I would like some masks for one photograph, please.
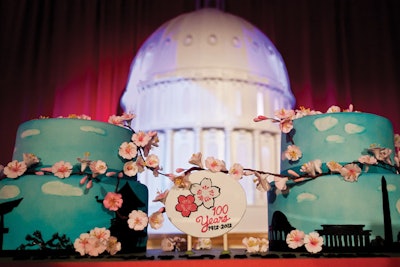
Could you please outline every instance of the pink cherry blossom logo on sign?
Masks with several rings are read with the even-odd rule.
[[[183,196],[185,195],[181,195],[179,196],[178,197],[178,203],[175,207],[176,211],[180,212],[183,217],[189,217],[191,213],[197,211],[198,207],[194,202],[195,202],[195,199],[193,195]]]

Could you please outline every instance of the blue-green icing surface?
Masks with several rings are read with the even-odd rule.
[[[275,201],[273,195],[269,195],[270,200],[268,206],[269,220],[271,225],[272,214],[278,210],[284,213],[292,226],[307,233],[320,229],[322,224],[363,224],[365,230],[372,230],[371,235],[384,237],[384,227],[382,203],[381,178],[383,174],[364,174],[358,178],[358,182],[351,183],[344,181],[340,175],[332,175],[321,177],[301,185],[296,185],[292,187],[287,195],[277,194]],[[397,235],[400,231],[400,175],[390,174],[384,174],[387,183],[393,234],[393,240],[397,240]]]
[[[284,174],[288,169],[298,170],[303,164],[313,160],[319,159],[324,163],[331,161],[335,161],[341,163],[349,163],[354,161],[364,154],[366,149],[373,145],[394,150],[394,137],[392,125],[389,120],[383,117],[367,113],[343,112],[339,113],[331,113],[308,116],[293,120],[294,133],[293,138],[294,144],[300,148],[302,152],[302,157],[297,161],[293,162],[286,159],[281,161],[281,170]],[[286,134],[282,134],[281,150],[282,154],[287,148],[287,146],[293,144],[287,138]]]
[[[61,235],[65,234],[73,243],[80,234],[87,232],[95,227],[110,227],[111,219],[115,217],[115,213],[106,210],[101,203],[96,201],[97,196],[101,201],[107,192],[116,190],[116,177],[99,176],[99,181],[95,181],[91,190],[85,190],[85,186],[79,183],[83,175],[72,175],[67,178],[61,179],[52,175],[25,175],[15,179],[6,178],[0,181],[0,204],[16,199],[23,198],[19,205],[10,212],[4,215],[4,227],[8,228],[9,232],[4,234],[3,250],[13,250],[22,244],[28,243],[25,239],[26,234],[32,235],[34,231],[39,230],[42,234],[45,241],[49,240],[55,232]],[[69,162],[73,165],[78,164],[77,157],[83,158],[86,152],[90,152],[89,159],[94,160],[103,160],[107,165],[109,170],[121,171],[124,163],[118,155],[118,149],[121,143],[130,140],[132,132],[124,128],[110,124],[96,121],[73,119],[43,119],[29,121],[20,125],[17,134],[13,159],[21,161],[23,153],[32,153],[39,157],[43,166],[48,167],[61,160]],[[129,179],[123,178],[119,184],[119,189],[128,182],[135,195],[144,205],[141,209],[147,213],[148,205],[148,190],[146,186],[136,181],[136,176]],[[147,236],[136,245],[145,249],[147,241]],[[33,250],[39,247],[32,247]]]
[[[320,229],[322,224],[363,224],[365,230],[372,230],[371,235],[384,237],[384,228],[381,183],[381,179],[384,174],[387,184],[391,220],[393,235],[393,240],[397,240],[397,235],[400,231],[400,175],[386,171],[381,168],[369,168],[374,171],[360,174],[357,182],[347,182],[339,175],[326,175],[302,184],[296,184],[291,188],[288,195],[269,193],[269,202],[268,207],[269,219],[271,224],[272,215],[276,210],[284,213],[292,226],[307,233]],[[308,116],[294,120],[294,133],[293,138],[295,145],[301,148],[303,155],[299,161],[291,163],[287,160],[283,160],[281,166],[282,173],[286,173],[289,168],[298,172],[302,164],[319,158],[323,163],[334,161],[342,164],[356,161],[372,144],[394,150],[394,137],[392,125],[388,119],[376,115],[365,113],[346,113],[342,112]],[[283,153],[289,143],[283,133],[281,147]]]

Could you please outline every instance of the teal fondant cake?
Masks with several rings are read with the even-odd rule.
[[[282,156],[281,169],[282,177],[289,177],[286,186],[268,192],[268,202],[270,232],[269,233],[271,250],[287,249],[286,238],[291,230],[297,229],[306,233],[317,232],[324,237],[324,246],[336,249],[365,248],[379,243],[390,244],[398,239],[400,232],[400,179],[398,161],[398,149],[394,145],[394,137],[392,125],[386,118],[371,114],[358,112],[337,112],[304,116],[293,120],[292,130],[282,134],[281,151]]]
[[[339,163],[348,163],[358,159],[362,155],[372,146],[393,149],[394,143],[394,138],[393,129],[390,121],[383,117],[368,113],[354,112],[341,112],[337,113],[329,113],[312,115],[293,120],[293,130],[287,134],[282,134],[281,143],[281,151],[283,155],[289,146],[293,144],[300,148],[302,152],[302,156],[299,160],[291,161],[283,158],[281,162],[281,172],[285,173],[290,169],[298,171],[303,164],[318,159],[325,163],[331,161],[335,161]]]
[[[3,177],[0,182],[0,207],[2,227],[2,237],[1,250],[29,249],[33,250],[54,249],[71,249],[79,251],[79,245],[83,244],[82,234],[102,230],[105,235],[116,237],[119,243],[118,250],[125,252],[138,252],[146,250],[147,238],[147,228],[137,231],[128,227],[127,219],[131,210],[139,210],[148,213],[148,188],[136,180],[136,175],[130,177],[122,173],[126,160],[119,155],[119,148],[123,142],[131,142],[132,131],[118,125],[83,119],[59,118],[32,120],[21,124],[17,133],[13,159],[14,165],[8,165],[3,170],[9,177]],[[109,191],[120,195],[119,209],[105,208],[103,201]],[[89,252],[89,255],[100,254],[101,251]],[[25,162],[28,167],[21,167],[21,162]],[[17,169],[23,169],[20,174]]]

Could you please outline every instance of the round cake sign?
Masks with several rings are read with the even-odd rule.
[[[189,189],[176,188],[172,188],[168,194],[165,205],[167,215],[169,219],[178,229],[187,234],[196,237],[206,237],[210,238],[220,236],[230,231],[239,223],[243,216],[247,206],[246,195],[241,185],[231,177],[226,174],[219,172],[215,173],[208,171],[199,171],[190,174],[189,179],[191,184]]]

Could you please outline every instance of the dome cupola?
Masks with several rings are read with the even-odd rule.
[[[183,14],[163,24],[144,43],[133,60],[126,90],[121,101],[124,110],[139,114],[137,126],[148,129],[192,127],[194,120],[199,127],[248,127],[256,115],[273,115],[273,111],[282,107],[290,108],[294,102],[284,61],[272,42],[253,25],[241,18],[214,8],[205,8],[192,12]]]

